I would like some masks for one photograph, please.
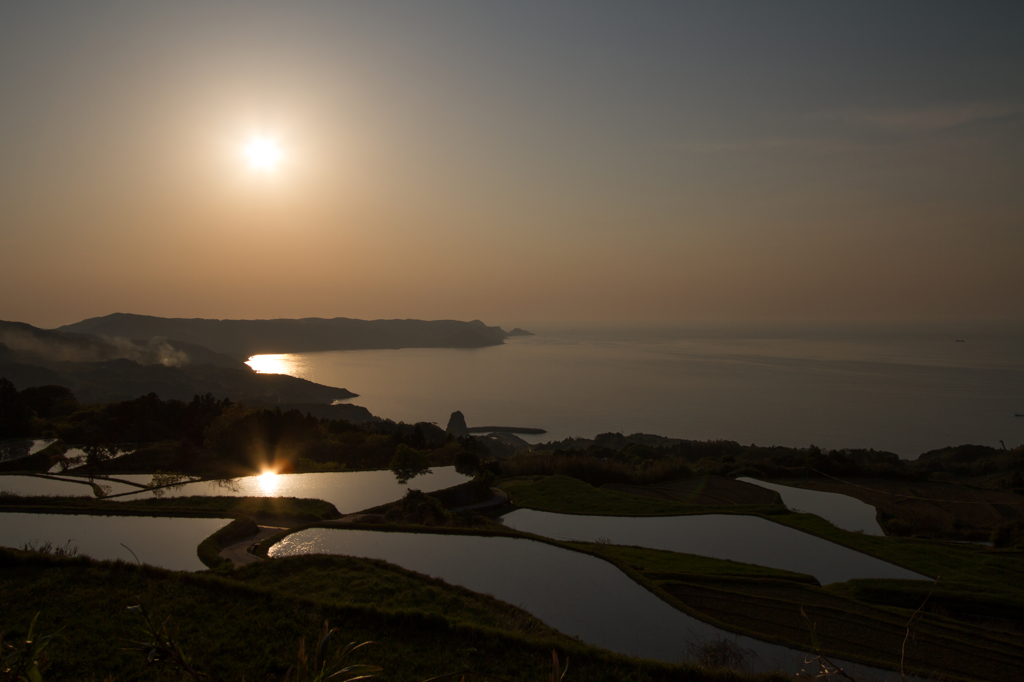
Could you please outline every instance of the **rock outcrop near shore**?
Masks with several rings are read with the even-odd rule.
[[[452,413],[446,428],[446,433],[449,433],[457,437],[464,437],[469,435],[469,432],[465,418],[461,411],[456,411]]]

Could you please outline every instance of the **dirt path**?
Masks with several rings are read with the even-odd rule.
[[[248,552],[248,549],[257,542],[261,541],[286,529],[286,527],[263,526],[259,526],[259,532],[255,534],[223,548],[219,553],[222,558],[229,559],[236,567],[258,562],[264,559]]]

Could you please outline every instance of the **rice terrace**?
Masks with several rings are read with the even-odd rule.
[[[69,447],[64,440],[7,442],[2,466],[3,570],[9,634],[34,622],[35,632],[60,633],[47,649],[51,677],[87,678],[101,661],[118,661],[109,674],[136,676],[145,669],[145,659],[122,646],[144,623],[129,607],[139,604],[174,627],[161,635],[188,654],[189,668],[220,678],[286,673],[301,638],[311,642],[325,619],[349,640],[378,641],[359,656],[399,680],[467,670],[514,680],[542,676],[552,649],[589,676],[818,675],[838,667],[859,679],[886,679],[887,670],[925,679],[1004,679],[1021,666],[1021,536],[1019,478],[1024,452],[954,448],[906,462],[885,453],[772,448],[607,433],[587,443],[546,443],[499,457],[473,436],[457,436],[429,423],[350,422],[197,398],[186,403],[149,398],[70,409],[36,423],[69,440],[94,429],[106,432],[108,456],[95,446]],[[846,490],[863,499],[893,503],[875,507],[876,533],[843,529],[822,516],[788,508],[777,490],[756,486],[761,479],[780,489]],[[256,472],[245,467],[254,437],[258,450],[294,453]],[[172,437],[192,420],[208,421],[200,445]],[[970,467],[970,484],[933,482],[951,467]],[[184,674],[184,664],[162,653],[163,666]],[[933,508],[934,513],[901,513],[903,506]],[[30,494],[16,493],[21,481],[34,481]],[[235,655],[255,643],[259,656]],[[376,461],[390,469],[360,471]]]

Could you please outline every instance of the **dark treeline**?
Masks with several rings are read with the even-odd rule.
[[[618,483],[644,485],[697,475],[714,475],[728,477],[785,478],[833,476],[839,478],[865,477],[910,480],[959,480],[982,477],[999,478],[1000,487],[1024,489],[1024,447],[1008,451],[984,446],[964,445],[924,453],[916,460],[904,460],[894,453],[869,449],[841,449],[826,451],[814,446],[799,448],[744,445],[731,441],[691,441],[640,434],[629,436],[608,432],[591,440],[571,439],[536,446],[530,451],[502,461],[505,476],[566,474],[595,485]]]
[[[243,475],[269,468],[282,472],[388,468],[397,453],[416,452],[416,461],[433,467],[478,460],[487,450],[472,438],[455,439],[432,423],[406,424],[383,420],[363,424],[320,418],[295,410],[255,408],[227,399],[218,400],[211,395],[195,396],[191,401],[163,400],[153,393],[131,400],[83,407],[66,388],[56,386],[18,390],[0,378],[0,413],[3,417],[1,437],[59,438],[67,445],[80,447],[88,456],[85,464],[90,471],[110,473],[148,473],[164,471],[204,475]],[[37,462],[35,467],[44,471],[57,462]],[[10,461],[5,468],[23,466]],[[114,459],[116,454],[127,451],[131,453]]]
[[[396,467],[414,474],[427,465],[436,466],[474,462],[513,451],[513,446],[498,448],[486,438],[456,438],[431,423],[406,424],[383,420],[362,424],[313,416],[306,411],[259,408],[206,394],[188,401],[163,400],[153,393],[131,400],[98,405],[80,406],[68,389],[56,385],[19,390],[0,378],[0,437],[54,437],[90,453],[90,467],[113,473],[165,471],[202,474],[250,473],[269,466],[281,471],[321,471]],[[1024,447],[1009,451],[967,444],[928,452],[913,460],[902,459],[894,453],[876,450],[767,447],[724,441],[692,441],[640,434],[604,433],[592,439],[568,439],[520,449],[491,472],[503,476],[563,474],[597,485],[609,483],[649,484],[696,475],[745,476],[768,479],[818,477],[949,481],[987,478],[987,485],[1024,491]],[[132,453],[112,461],[113,454],[133,449]]]
[[[0,438],[15,438],[28,437],[42,428],[41,421],[71,414],[79,408],[78,402],[70,390],[61,386],[44,386],[27,388],[19,392],[15,386],[5,378],[0,377]]]

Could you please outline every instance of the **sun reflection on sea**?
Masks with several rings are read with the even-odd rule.
[[[294,375],[298,364],[294,356],[290,354],[267,354],[263,355],[254,355],[245,363],[258,373]]]

